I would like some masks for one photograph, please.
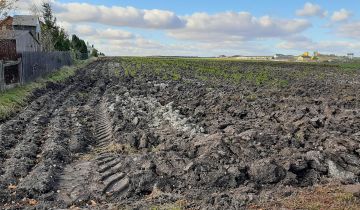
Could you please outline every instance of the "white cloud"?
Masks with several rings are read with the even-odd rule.
[[[190,16],[183,17],[186,23],[185,28],[182,28],[169,31],[170,36],[177,39],[206,41],[223,40],[247,40],[261,38],[281,37],[300,33],[312,25],[307,20],[297,19],[288,20],[284,19],[275,19],[269,16],[257,17],[253,16],[251,13],[245,12],[225,12],[212,15],[205,13],[196,13]]]
[[[34,13],[39,14],[41,9],[41,4],[45,1],[43,0],[21,0],[16,3],[16,9],[18,13],[25,14],[32,14]],[[53,0],[49,0],[46,2],[53,2]]]
[[[58,19],[57,23],[60,27],[64,28],[65,31],[70,32],[72,29],[73,31],[73,25],[71,23],[64,21],[59,21]]]
[[[150,10],[145,10],[139,9],[132,7],[124,7],[114,6],[110,7],[98,5],[94,5],[86,3],[66,3],[54,2],[54,9],[59,19],[70,22],[84,22],[99,23],[107,25],[116,26],[125,26],[143,28],[164,29],[168,29],[182,27],[183,23],[181,19],[174,13],[170,11],[160,10],[156,9]]]
[[[130,32],[122,30],[115,29],[109,28],[108,28],[104,30],[97,29],[96,31],[98,35],[99,33],[99,38],[108,39],[121,39],[119,40],[126,39],[131,39],[135,38],[135,35]]]
[[[58,25],[62,27],[66,30],[69,35],[74,34],[76,34],[80,37],[86,37],[86,38],[90,37],[100,39],[122,40],[131,39],[135,39],[136,35],[130,32],[124,30],[112,28],[93,28],[97,26],[95,26],[83,24],[78,24],[74,25],[68,22],[64,21],[58,21]]]
[[[337,34],[341,36],[352,38],[360,40],[360,29],[359,31],[360,25],[360,20],[356,20],[358,21],[354,21],[343,24],[339,26],[338,27],[336,30]]]
[[[74,33],[81,37],[87,38],[98,39],[121,40],[133,39],[136,37],[133,33],[123,30],[111,28],[100,29],[96,29],[92,26],[88,25],[77,25],[68,29],[69,33]]]
[[[102,50],[108,55],[181,55],[194,56],[198,55],[207,56],[215,56],[223,54],[230,55],[240,54],[243,55],[269,55],[273,53],[260,43],[256,42],[230,42],[230,41],[222,43],[197,43],[181,42],[174,44],[163,44],[156,41],[143,38],[142,37],[131,40],[110,40],[104,41],[94,40],[95,46]]]
[[[326,40],[317,42],[305,37],[297,37],[281,42],[276,46],[280,49],[289,50],[296,50],[300,52],[305,51],[318,51],[321,53],[332,53],[330,54],[337,53],[345,54],[348,52],[354,52],[354,51],[358,52],[360,47],[360,43],[356,43],[349,41],[328,41]]]
[[[249,55],[270,55],[276,52],[288,51],[295,51],[320,50],[320,52],[343,52],[352,51],[356,53],[360,47],[359,44],[348,41],[323,41],[317,42],[300,35],[312,25],[307,19],[284,19],[267,16],[255,16],[248,12],[223,12],[215,14],[201,13],[195,13],[185,16],[180,16],[171,11],[155,9],[148,10],[131,7],[109,6],[95,5],[88,3],[66,3],[59,1],[51,0],[59,25],[63,26],[70,34],[75,33],[87,41],[94,44],[96,48],[108,55],[203,55],[210,56],[223,54],[230,55],[236,54]],[[360,35],[360,21],[345,22],[351,14],[347,14],[347,10],[334,11],[331,17],[333,27],[337,27],[336,32],[341,36],[359,39]],[[313,16],[324,17],[328,14],[317,4],[306,3],[302,9],[295,13],[300,16],[307,17]],[[148,39],[153,30],[140,30],[142,29],[152,29],[165,33],[174,39],[166,43]],[[28,9],[30,2],[43,0],[23,0],[20,9]],[[122,29],[119,27],[140,28],[138,35]]]
[[[313,4],[309,2],[305,3],[305,4],[303,8],[296,11],[296,15],[300,16],[309,17],[314,16],[323,17],[327,16],[327,14],[328,12],[323,10],[319,5]]]
[[[88,25],[77,25],[76,27],[75,25],[74,31],[81,36],[91,36],[95,34],[96,32],[96,30],[92,27]]]
[[[185,16],[181,17],[170,11],[154,9],[152,10],[145,10],[132,7],[107,6],[88,4],[90,3],[64,3],[53,0],[52,2],[55,13],[59,20],[73,24],[86,23],[96,23],[111,26],[123,26],[137,28],[166,29],[171,37],[179,39],[198,40],[220,40],[224,39],[235,40],[243,40],[259,38],[275,37],[279,37],[291,35],[301,32],[312,25],[308,21],[300,19],[275,19],[269,16],[256,17],[247,12],[225,12],[212,15],[205,13],[195,13],[189,16]],[[23,0],[26,1],[40,1],[38,0]]]
[[[349,18],[352,14],[351,12],[345,9],[342,9],[338,11],[335,11],[331,17],[331,20],[337,22],[341,21],[345,21],[349,19]]]

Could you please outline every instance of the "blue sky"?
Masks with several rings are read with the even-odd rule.
[[[191,14],[195,12],[206,12],[213,13],[225,11],[250,11],[255,15],[274,14],[278,14],[282,17],[294,17],[294,11],[302,7],[307,2],[315,3],[320,5],[329,10],[337,10],[340,8],[356,8],[360,8],[359,2],[355,0],[349,1],[336,0],[306,1],[297,0],[293,1],[285,0],[279,0],[275,1],[267,0],[221,0],[223,1],[215,0],[139,0],[109,0],[105,1],[97,0],[77,0],[76,2],[78,2],[110,6],[116,5],[119,6],[131,6],[144,9],[157,9],[170,10],[182,15]],[[62,0],[63,3],[75,2],[74,0]]]
[[[120,1],[112,0],[108,1],[92,0],[51,0],[60,24],[67,30],[69,34],[75,33],[92,43],[102,51],[109,55],[187,55],[210,56],[239,54],[244,55],[267,55],[276,53],[293,54],[299,54],[305,51],[313,51],[317,50],[324,53],[344,54],[348,52],[353,52],[358,55],[360,54],[360,3],[356,0],[331,0],[305,1],[297,0],[293,1],[279,0],[275,1],[265,0],[225,0],[221,1],[211,0],[174,0],[170,1],[162,0],[124,0]],[[28,3],[21,5],[21,11],[26,10],[25,6],[41,0],[24,0]]]

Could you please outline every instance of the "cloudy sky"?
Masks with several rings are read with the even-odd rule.
[[[305,51],[318,51],[322,53],[333,53],[341,55],[351,51],[360,56],[360,2],[356,0],[319,0],[309,1],[295,0],[291,1],[287,0],[181,0],[109,0],[105,1],[95,0],[51,0],[58,21],[70,34],[74,33],[93,44],[101,51],[108,55],[182,55],[215,56],[222,54],[229,55],[271,55],[275,53],[294,54],[299,54]],[[24,13],[33,2],[42,2],[42,0],[21,0],[17,13]]]

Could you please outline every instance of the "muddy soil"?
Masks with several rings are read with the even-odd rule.
[[[350,75],[330,70],[331,76],[321,80],[309,77],[294,81],[286,89],[222,83],[216,85],[190,77],[184,77],[179,80],[168,80],[149,74],[137,77],[128,75],[115,57],[97,61],[78,71],[76,75],[63,84],[48,84],[46,88],[35,95],[27,107],[15,117],[0,125],[0,208],[5,209],[65,209],[77,207],[87,209],[148,209],[153,207],[195,209],[246,209],[249,204],[271,201],[277,198],[290,196],[296,189],[340,181],[343,185],[355,184],[360,181],[360,85],[359,73]]]

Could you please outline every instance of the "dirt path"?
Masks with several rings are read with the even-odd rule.
[[[335,180],[354,186],[360,181],[360,108],[353,96],[359,94],[359,83],[352,83],[342,87],[345,75],[339,83],[306,81],[311,91],[303,87],[304,82],[298,82],[284,92],[256,87],[232,86],[221,85],[215,88],[193,78],[186,78],[182,81],[165,80],[153,75],[135,77],[126,73],[126,68],[114,59],[105,59],[93,63],[81,70],[65,84],[51,84],[16,117],[0,125],[0,207],[4,209],[65,209],[78,207],[85,209],[106,209],[131,208],[148,209],[152,207],[166,208],[219,209],[244,209],[251,202],[259,203],[294,194],[298,189],[331,182]],[[321,89],[325,96],[317,96],[316,88]],[[330,92],[338,84],[338,93]],[[144,65],[144,72],[152,68]]]

